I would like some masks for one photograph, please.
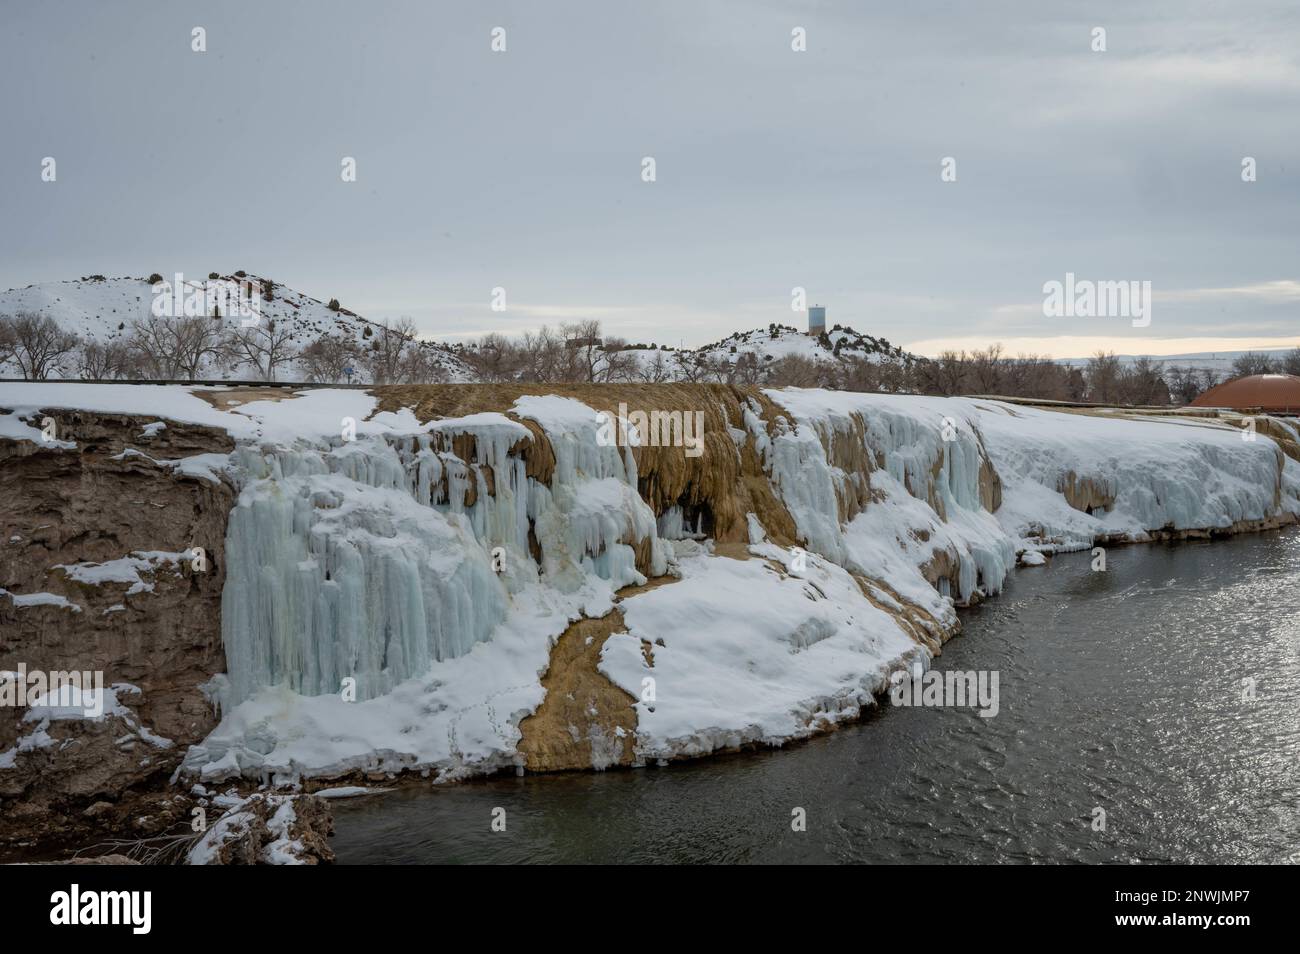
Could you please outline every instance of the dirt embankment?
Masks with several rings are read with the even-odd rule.
[[[141,838],[188,819],[188,802],[163,789],[186,746],[203,738],[215,724],[215,712],[197,687],[225,669],[220,620],[225,531],[235,492],[228,484],[186,475],[164,462],[201,454],[228,454],[234,444],[224,432],[171,422],[149,435],[144,417],[50,410],[60,440],[76,442],[75,449],[0,438],[0,587],[14,595],[53,594],[71,605],[0,597],[0,670],[102,672],[105,686],[126,682],[140,690],[116,693],[131,715],[94,721],[53,720],[46,725],[26,719],[27,707],[0,707],[0,754],[18,747],[13,767],[0,773],[0,848],[57,839],[68,843],[110,831]],[[186,554],[184,559],[155,559],[117,568],[137,580],[94,582],[91,568],[58,568],[123,560],[139,553]],[[203,569],[194,568],[193,547],[204,549]]]

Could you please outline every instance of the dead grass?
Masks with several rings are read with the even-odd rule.
[[[219,410],[225,411],[234,409],[241,405],[259,401],[278,401],[297,398],[299,393],[286,388],[258,387],[237,387],[229,389],[212,390],[196,389],[190,392]]]

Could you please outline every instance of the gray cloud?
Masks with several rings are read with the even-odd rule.
[[[4,142],[0,150],[0,286],[104,274],[251,269],[373,316],[411,314],[429,335],[461,335],[592,315],[629,339],[700,343],[744,327],[791,320],[790,287],[801,285],[838,320],[903,343],[975,334],[1007,338],[1094,333],[1035,315],[1043,282],[1064,276],[1153,281],[1158,307],[1147,337],[1280,335],[1295,327],[1294,297],[1193,292],[1298,281],[1300,13],[1288,2],[941,3],[861,4],[720,2],[631,5],[594,3],[125,2],[4,5],[0,41]],[[940,157],[957,158],[958,182],[939,182]],[[1241,157],[1257,157],[1259,182],[1240,182]],[[490,53],[489,30],[507,28],[509,52]],[[40,182],[41,157],[57,157],[58,183]],[[190,52],[190,28],[208,29],[208,53]],[[358,182],[339,181],[341,157],[357,157]],[[492,313],[489,293],[504,285],[512,310]],[[790,52],[790,29],[807,28],[809,52]],[[658,182],[640,182],[640,158],[656,157]],[[1108,52],[1090,52],[1092,27],[1106,27]]]

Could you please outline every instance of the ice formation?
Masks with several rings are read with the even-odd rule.
[[[415,433],[384,432],[318,445],[240,447],[235,471],[245,482],[229,522],[222,624],[233,694],[223,702],[237,705],[263,686],[284,685],[307,696],[340,693],[351,687],[360,702],[386,694],[403,681],[427,673],[432,663],[464,655],[487,638],[509,613],[510,593],[540,580],[564,592],[577,591],[591,575],[615,587],[646,580],[636,569],[633,543],[649,541],[653,574],[664,574],[668,563],[652,511],[637,494],[635,464],[630,448],[599,447],[595,440],[595,411],[573,400],[549,397],[520,399],[517,414],[543,424],[556,458],[550,485],[529,477],[519,449],[533,436],[520,422],[493,412],[437,421]],[[457,444],[474,448],[469,460],[456,455]],[[535,540],[540,559],[533,561],[529,536]]]
[[[638,472],[640,434],[629,427],[614,444],[598,438],[602,419],[587,403],[554,395],[521,397],[506,409],[421,423],[410,410],[375,413],[376,398],[363,392],[325,389],[218,410],[185,388],[0,385],[0,436],[36,441],[33,416],[41,407],[90,406],[155,419],[164,394],[175,419],[225,427],[238,443],[228,460],[200,462],[240,490],[228,524],[222,625],[229,671],[208,684],[224,720],[186,759],[185,771],[207,783],[241,775],[274,781],[366,771],[417,771],[448,778],[520,765],[520,722],[542,704],[551,648],[573,620],[608,614],[620,588],[672,573],[677,581],[618,599],[624,624],[602,645],[598,671],[634,699],[637,761],[689,756],[750,743],[780,743],[857,715],[899,665],[922,662],[958,622],[954,606],[997,593],[1015,564],[1040,564],[1045,553],[1167,533],[1227,531],[1288,521],[1300,511],[1300,468],[1278,442],[1297,444],[1296,428],[1276,420],[1254,439],[1216,419],[1061,413],[984,400],[860,394],[797,389],[741,394],[726,415],[726,450],[759,462],[743,478],[767,486],[793,535],[742,509],[744,543],[715,548],[704,508],[669,499],[652,508]],[[132,577],[167,554],[136,554],[111,564],[66,568],[79,579]],[[24,606],[48,596],[3,594]],[[600,766],[610,762],[616,747],[591,754]]]

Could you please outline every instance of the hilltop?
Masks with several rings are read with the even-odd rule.
[[[204,280],[183,280],[174,289],[175,276],[125,277],[86,276],[75,280],[37,284],[0,292],[0,317],[29,313],[51,318],[61,331],[78,336],[80,348],[61,357],[49,378],[129,378],[188,377],[188,373],[165,373],[164,362],[141,360],[136,326],[174,317],[211,320],[198,330],[214,339],[213,353],[191,362],[202,380],[344,381],[343,367],[353,367],[353,382],[466,382],[527,377],[526,360],[502,361],[501,347],[521,347],[493,336],[471,343],[447,343],[418,338],[412,325],[368,319],[334,301],[315,298],[263,275],[240,270],[232,273],[211,272]],[[585,338],[574,329],[600,329],[592,323],[576,323],[543,340],[555,352],[541,363],[550,368],[574,363],[578,349],[592,380],[663,381],[732,380],[761,383],[783,362],[831,368],[859,358],[869,363],[911,362],[915,357],[883,340],[839,324],[817,338],[781,323],[737,333],[694,350],[626,343],[610,337]],[[273,343],[282,353],[272,365],[236,345],[241,335],[257,346]],[[250,333],[248,313],[213,301],[236,291],[255,308],[258,321]],[[0,376],[22,377],[22,369],[0,349]],[[98,345],[98,362],[88,362],[79,350]],[[103,365],[105,352],[113,356],[110,373],[92,369]],[[403,354],[391,355],[394,343]]]
[[[296,358],[275,371],[276,380],[305,381],[315,378],[297,357],[312,344],[328,337],[351,345],[358,353],[372,347],[377,333],[382,334],[384,323],[369,321],[335,301],[321,301],[265,276],[241,270],[227,274],[211,272],[205,281],[183,281],[180,296],[185,301],[220,297],[219,292],[248,288],[255,303],[261,327],[273,327],[286,338],[285,347]],[[134,322],[147,322],[154,316],[155,286],[150,278],[94,275],[68,281],[36,284],[0,292],[0,316],[28,312],[51,317],[63,331],[77,335],[83,342],[104,346],[123,345],[131,338]],[[416,340],[411,343],[419,347],[435,380],[468,381],[473,376],[453,348],[440,343]],[[223,367],[214,361],[204,367],[203,378],[236,380],[257,377],[244,361]],[[213,315],[206,307],[202,312],[216,324],[221,333],[236,333],[246,320],[233,310]],[[165,281],[164,297],[174,298],[174,276],[152,275]],[[79,377],[74,361],[66,363],[58,377]],[[0,361],[0,368],[6,376],[14,374],[14,366]],[[356,380],[367,380],[367,374],[358,359]]]

